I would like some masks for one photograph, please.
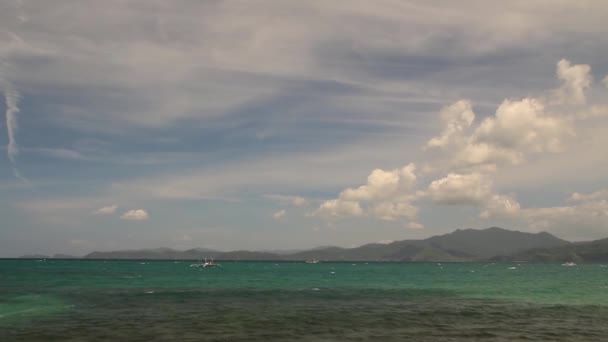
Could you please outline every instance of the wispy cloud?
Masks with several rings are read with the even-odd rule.
[[[3,92],[5,105],[5,115],[8,139],[7,150],[7,154],[12,166],[14,175],[23,182],[29,184],[28,180],[22,176],[17,167],[16,162],[16,158],[19,153],[19,149],[16,136],[19,127],[18,120],[18,115],[20,111],[19,104],[21,99],[21,95],[15,87],[11,78],[7,75],[11,65],[5,55],[12,51],[17,47],[22,46],[24,42],[21,37],[12,31],[8,31],[7,34],[10,40],[4,49],[0,48],[0,90]],[[19,4],[17,7],[18,12],[21,12]]]
[[[606,80],[608,36],[604,18],[608,17],[608,7],[600,1],[532,0],[499,3],[473,0],[437,3],[428,1],[222,1],[158,0],[80,2],[76,7],[72,0],[16,1],[0,6],[1,151],[9,156],[0,159],[0,200],[40,203],[29,208],[27,215],[8,213],[18,225],[20,220],[38,219],[41,226],[55,218],[58,233],[71,222],[84,231],[105,222],[90,215],[102,207],[121,206],[107,210],[118,218],[131,208],[163,206],[166,215],[150,218],[146,238],[149,242],[166,228],[171,214],[194,225],[235,226],[234,234],[223,239],[226,246],[238,240],[241,227],[262,227],[276,210],[285,209],[291,227],[309,231],[330,221],[336,229],[324,229],[314,236],[330,238],[327,234],[349,228],[352,234],[334,234],[336,244],[436,233],[441,227],[473,223],[481,226],[507,213],[514,227],[540,226],[543,215],[567,212],[566,209],[531,212],[555,204],[555,192],[588,192],[595,200],[561,203],[597,215],[590,203],[603,200],[592,193],[605,186],[606,111],[599,102],[606,98],[606,87],[593,88],[593,80]],[[36,191],[1,170],[19,170],[36,180]],[[251,246],[282,238],[263,230],[247,241]],[[236,218],[215,207],[232,208],[243,213]],[[322,207],[324,221],[305,214]],[[415,166],[414,179],[402,171],[410,163]],[[182,232],[199,241],[207,241],[195,232]],[[530,202],[526,186],[539,191]],[[557,75],[558,86],[543,92]],[[304,235],[288,242],[306,244]],[[424,223],[429,229],[413,230]]]
[[[17,167],[16,162],[16,158],[19,153],[19,149],[16,138],[18,127],[18,120],[17,116],[20,111],[19,107],[20,95],[13,87],[8,80],[2,78],[0,73],[0,85],[2,86],[3,90],[6,108],[5,112],[8,141],[7,150],[7,154],[13,168],[14,175],[19,179],[26,183],[29,183],[27,179],[22,176]]]
[[[287,204],[298,207],[306,206],[309,202],[309,200],[301,196],[292,196],[286,195],[272,194],[263,195],[265,199],[266,198],[277,201],[284,204]]]
[[[4,95],[6,106],[6,120],[8,139],[8,145],[7,150],[8,156],[12,163],[15,163],[15,159],[19,152],[16,139],[16,134],[18,127],[17,115],[20,111],[18,106],[20,99],[20,95],[7,81],[4,82]]]

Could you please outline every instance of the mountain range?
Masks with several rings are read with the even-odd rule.
[[[608,262],[608,238],[586,242],[571,243],[564,245],[548,248],[536,248],[505,256],[496,256],[491,260],[503,262],[514,262],[549,263],[572,261],[577,263],[584,262],[591,263]]]
[[[202,248],[197,248],[181,251],[168,248],[163,248],[101,252],[93,252],[83,257],[87,259],[146,259],[169,260],[198,260],[206,258],[213,258],[217,260],[298,261],[313,259],[324,261],[379,261],[402,262],[456,262],[489,261],[563,262],[567,261],[584,262],[608,262],[608,239],[580,243],[575,243],[560,239],[546,232],[530,233],[508,230],[496,227],[479,230],[473,229],[457,230],[448,234],[440,235],[421,240],[403,240],[386,244],[372,243],[353,248],[331,247],[322,247],[301,251],[253,251],[241,250],[225,252]]]

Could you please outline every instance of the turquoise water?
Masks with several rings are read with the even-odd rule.
[[[603,341],[608,335],[608,268],[601,265],[579,265],[575,267],[556,265],[476,264],[322,263],[316,264],[294,263],[228,262],[217,268],[190,268],[190,262],[156,261],[122,261],[0,260],[0,341],[286,341],[403,341],[460,341],[481,340],[504,341]]]

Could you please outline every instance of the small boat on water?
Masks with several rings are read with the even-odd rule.
[[[570,261],[563,263],[562,266],[566,266],[570,267],[572,266],[576,266],[576,264],[574,262]]]
[[[316,259],[309,259],[311,260],[306,260],[305,263],[311,264],[315,264],[320,262],[320,260]]]
[[[200,262],[196,264],[191,264],[190,267],[203,267],[205,268],[210,267],[219,267],[220,265],[216,263],[215,263],[213,259],[211,259],[208,261],[206,257],[204,262]]]

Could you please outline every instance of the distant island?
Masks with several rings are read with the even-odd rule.
[[[386,244],[372,243],[353,248],[331,247],[324,247],[301,251],[283,252],[241,250],[225,252],[202,248],[196,248],[183,251],[166,248],[115,251],[103,252],[97,251],[84,255],[84,259],[190,260],[209,258],[226,261],[230,260],[267,261],[302,261],[312,259],[324,261],[419,262],[475,262],[479,261],[510,262],[608,262],[608,239],[575,243],[560,239],[546,232],[529,233],[494,227],[480,230],[472,229],[457,230],[448,234],[435,236],[421,240],[403,240]],[[60,254],[51,257],[40,255],[26,255],[21,258],[75,258],[72,256]]]

